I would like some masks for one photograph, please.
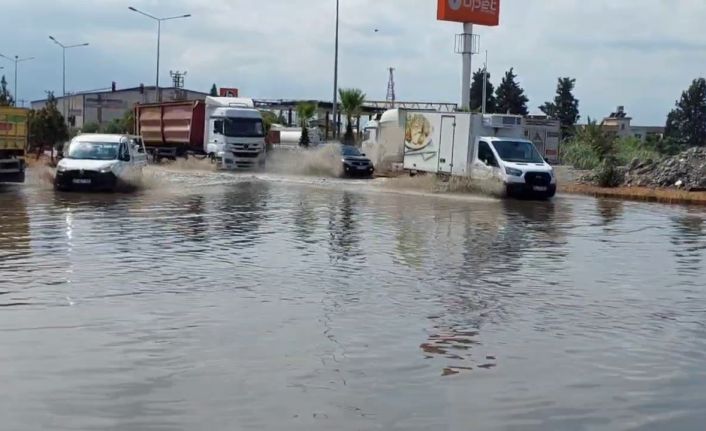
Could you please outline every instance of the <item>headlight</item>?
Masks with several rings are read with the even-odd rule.
[[[111,172],[112,171],[111,167],[107,167],[105,168],[101,168],[99,172],[103,174],[106,174]]]
[[[56,172],[65,172],[67,170],[65,166],[61,165],[58,165],[56,170],[58,171]]]
[[[523,173],[521,170],[509,167],[506,167],[506,173],[507,175],[520,177],[524,174]]]

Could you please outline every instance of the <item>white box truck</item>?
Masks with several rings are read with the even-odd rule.
[[[531,140],[524,139],[523,117],[511,115],[487,115],[467,113],[448,113],[398,110],[392,110],[383,114],[379,123],[375,142],[368,142],[364,148],[374,156],[375,161],[386,167],[402,161],[404,170],[414,173],[423,172],[449,176],[467,177],[480,183],[490,181],[501,184],[506,195],[529,195],[547,198],[555,196],[557,184],[553,169],[539,153]]]

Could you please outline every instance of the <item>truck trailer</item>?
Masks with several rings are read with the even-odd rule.
[[[264,166],[266,151],[264,126],[261,113],[255,109],[253,99],[225,97],[208,97],[204,100],[137,105],[135,109],[136,133],[142,136],[148,151],[154,159],[186,157],[190,154],[208,156],[223,169],[248,169]]]
[[[451,177],[466,177],[480,184],[489,182],[501,186],[506,195],[530,195],[547,198],[555,196],[557,184],[553,169],[540,154],[531,140],[526,139],[522,117],[511,115],[487,115],[471,113],[445,113],[426,111],[409,111],[397,109],[388,111],[381,116],[374,139],[363,144],[365,151],[373,156],[374,161],[384,170],[400,164],[405,171],[412,173],[429,173]]]
[[[29,111],[25,109],[13,107],[0,107],[0,183],[4,182],[13,183],[22,183],[25,179],[25,159],[28,137],[28,117]]]

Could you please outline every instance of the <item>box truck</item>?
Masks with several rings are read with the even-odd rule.
[[[232,170],[239,169],[249,169],[264,166],[266,151],[264,126],[261,114],[254,106],[253,99],[226,97],[208,97],[204,100],[138,105],[135,108],[136,133],[142,136],[148,151],[155,159],[185,157],[191,154],[208,156],[217,163],[219,168]]]
[[[3,106],[0,109],[0,182],[22,183],[25,179],[25,159],[28,136],[28,118],[29,110],[20,108]]]
[[[380,168],[389,168],[401,163],[404,170],[413,173],[432,173],[446,176],[467,177],[480,183],[490,181],[501,184],[506,195],[531,195],[541,197],[553,197],[556,192],[556,178],[552,168],[540,154],[531,140],[525,139],[522,117],[511,115],[486,115],[470,113],[445,113],[394,109],[381,115],[374,141],[365,142],[364,148]]]

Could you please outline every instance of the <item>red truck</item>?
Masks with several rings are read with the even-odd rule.
[[[178,102],[167,102],[156,104],[140,104],[135,106],[135,129],[137,135],[141,135],[148,151],[156,161],[162,158],[175,159],[179,157],[188,157],[189,154],[204,155],[205,117],[205,101],[180,101]]]

